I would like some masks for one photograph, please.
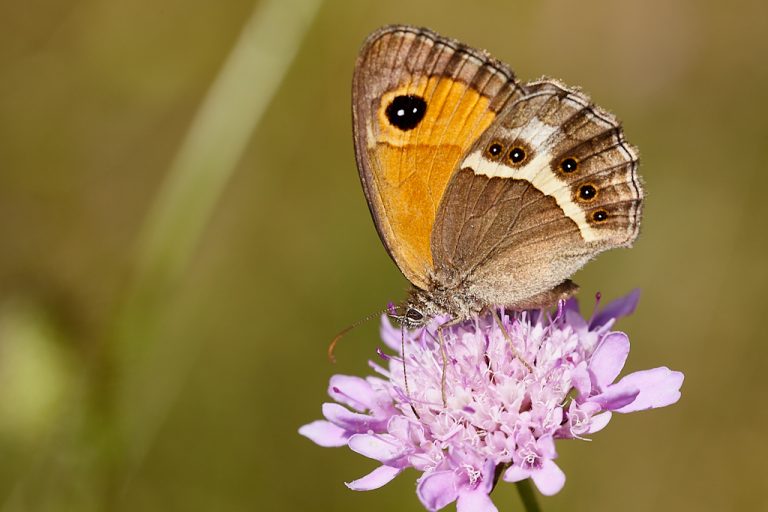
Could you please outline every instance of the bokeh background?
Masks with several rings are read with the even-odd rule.
[[[336,366],[326,360],[325,349],[337,330],[403,296],[408,285],[387,256],[374,231],[356,174],[350,122],[350,78],[356,54],[365,35],[383,23],[421,24],[491,52],[527,80],[546,74],[583,87],[598,103],[621,116],[629,140],[640,147],[647,194],[643,234],[634,249],[606,253],[575,276],[588,309],[596,290],[612,299],[640,286],[643,294],[638,312],[620,324],[634,342],[627,371],[667,364],[686,373],[682,400],[675,407],[618,418],[592,442],[561,442],[558,447],[568,481],[561,494],[542,500],[544,511],[768,510],[766,374],[765,294],[768,287],[766,173],[768,62],[768,4],[760,1],[706,2],[698,0],[477,1],[165,0],[37,0],[26,2],[0,1],[0,511],[419,510],[412,472],[370,494],[348,491],[342,483],[366,474],[376,464],[344,449],[322,449],[296,433],[299,426],[319,417],[328,377],[336,372],[364,374],[378,344],[376,320],[357,328],[340,344]],[[501,510],[521,510],[514,487],[500,484],[493,497]]]

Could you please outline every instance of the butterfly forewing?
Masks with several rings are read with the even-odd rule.
[[[510,70],[482,53],[423,29],[403,26],[384,27],[371,35],[364,45],[359,58],[353,82],[353,110],[356,154],[361,179],[378,232],[389,253],[409,280],[418,287],[426,289],[434,266],[430,240],[435,217],[449,179],[468,149],[491,124],[500,110],[523,93]]]

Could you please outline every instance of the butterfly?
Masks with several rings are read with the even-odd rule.
[[[519,309],[549,306],[573,294],[578,287],[568,278],[596,255],[608,249],[630,246],[638,235],[643,197],[636,149],[626,142],[618,119],[592,103],[585,94],[548,77],[523,84],[506,65],[482,52],[423,28],[395,24],[381,28],[367,38],[357,59],[353,79],[353,123],[355,152],[362,186],[378,233],[388,253],[412,285],[401,320],[414,327],[440,314],[463,320],[495,306]]]

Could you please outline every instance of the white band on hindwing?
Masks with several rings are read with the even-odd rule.
[[[526,181],[545,195],[553,197],[566,216],[575,222],[580,231],[582,237],[587,243],[598,239],[597,232],[589,224],[584,210],[573,200],[571,188],[565,181],[560,179],[551,168],[552,156],[548,152],[540,150],[528,163],[518,168],[509,167],[503,163],[489,160],[483,156],[483,150],[476,150],[464,159],[460,168],[471,168],[476,175],[483,175],[489,177],[511,178]],[[539,137],[545,138],[551,134],[540,131],[530,140],[519,138],[535,148],[540,146]]]

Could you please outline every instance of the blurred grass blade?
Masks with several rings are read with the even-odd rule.
[[[244,151],[252,132],[270,103],[294,57],[319,5],[321,0],[265,0],[260,3],[244,27],[237,42],[203,102],[173,163],[168,176],[146,220],[139,242],[139,269],[135,287],[152,289],[159,282],[170,282],[182,272],[190,255],[194,250],[218,197]]]
[[[153,364],[159,350],[166,352],[175,348],[164,346],[157,333],[174,286],[183,274],[225,185],[235,169],[252,134],[286,74],[319,7],[321,0],[265,0],[258,3],[201,105],[139,234],[137,269],[119,313],[115,330],[114,361],[118,383],[115,408],[118,448],[115,463],[130,467],[140,460],[178,392],[199,347],[186,346],[174,352],[178,354],[172,367]],[[152,388],[152,383],[163,382],[162,389]]]

